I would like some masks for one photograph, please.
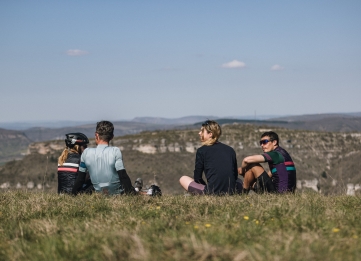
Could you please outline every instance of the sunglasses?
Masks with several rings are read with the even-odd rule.
[[[260,145],[264,145],[268,143],[268,142],[272,142],[274,140],[263,139],[265,140],[260,140],[259,144],[260,142]]]

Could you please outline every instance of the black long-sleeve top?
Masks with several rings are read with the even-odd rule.
[[[236,155],[234,149],[227,145],[217,142],[210,146],[202,146],[197,150],[195,163],[194,178],[195,182],[202,184],[206,184],[202,178],[203,170],[207,180],[207,184],[204,192],[207,194],[231,194],[235,193],[236,182],[238,175]]]

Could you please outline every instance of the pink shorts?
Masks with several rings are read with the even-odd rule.
[[[197,183],[193,181],[189,184],[188,188],[188,192],[193,193],[191,194],[203,195],[204,193],[205,185]]]

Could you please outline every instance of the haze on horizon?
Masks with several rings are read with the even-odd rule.
[[[361,2],[356,0],[344,1],[199,1],[193,2],[141,1],[0,1],[0,85],[2,93],[0,97],[0,122],[65,120],[88,121],[103,119],[116,120],[145,116],[175,118],[190,115],[239,116],[260,115],[292,115],[360,111],[359,98],[361,94]]]

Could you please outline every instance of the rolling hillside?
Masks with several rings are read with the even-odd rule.
[[[348,133],[322,132],[291,130],[277,127],[265,126],[256,126],[248,124],[223,124],[223,133],[220,141],[233,147],[236,151],[239,164],[244,156],[262,153],[258,144],[259,137],[264,131],[272,129],[278,133],[281,139],[280,144],[290,152],[296,164],[298,181],[317,180],[322,192],[329,193],[345,193],[347,183],[361,183],[361,176],[354,173],[359,173],[361,152],[361,133]],[[144,132],[115,138],[112,144],[119,147],[122,151],[126,168],[133,181],[138,177],[142,177],[146,184],[157,182],[165,193],[171,194],[183,192],[178,183],[179,178],[183,175],[193,176],[195,152],[200,145],[197,128],[182,130],[171,130]],[[12,161],[4,165],[0,171],[0,184],[8,181],[13,188],[18,181],[23,186],[30,181],[37,183],[47,183],[52,190],[56,190],[57,164],[57,158],[64,147],[63,141],[50,141],[44,142],[32,143],[29,147],[30,154],[20,161]],[[90,145],[95,146],[93,139]]]
[[[0,164],[2,164],[7,161],[15,159],[19,159],[23,157],[24,154],[26,154],[28,146],[31,142],[31,141],[23,132],[3,129],[0,129]]]

